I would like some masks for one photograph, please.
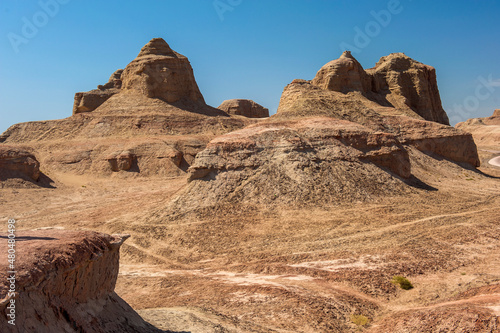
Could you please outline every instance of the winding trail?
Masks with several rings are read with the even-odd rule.
[[[494,166],[500,167],[500,156],[498,156],[490,160],[489,161],[488,163]]]

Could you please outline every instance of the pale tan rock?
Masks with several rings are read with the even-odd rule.
[[[239,115],[244,116],[250,118],[264,118],[269,117],[269,109],[265,108],[259,104],[251,100],[243,99],[230,99],[232,100],[227,100],[217,107],[221,110],[231,115]]]
[[[183,159],[183,153],[179,151],[175,150],[171,151],[168,156],[173,163],[178,167],[180,167]]]
[[[129,151],[124,151],[122,152],[113,154],[107,157],[107,160],[110,166],[112,171],[116,172],[121,170],[126,171],[130,170],[136,158],[136,156]]]
[[[37,151],[37,157],[48,172],[95,176],[110,176],[114,171],[125,170],[132,172],[121,172],[113,177],[168,177],[184,175],[195,156],[214,137],[243,127],[258,120],[241,117],[230,117],[226,112],[205,104],[194,79],[191,66],[187,58],[171,50],[167,43],[161,39],[154,39],[143,47],[137,58],[128,66],[126,71],[118,70],[110,77],[109,82],[92,91],[76,95],[74,114],[66,119],[22,123],[13,125],[0,136],[0,141],[10,145],[20,145],[32,147]],[[131,151],[135,156],[117,156],[124,151]]]
[[[392,54],[381,59],[375,68],[366,71],[368,77],[372,78],[372,87],[368,90],[363,69],[349,53],[344,53],[341,58],[324,65],[312,81],[300,80],[293,80],[283,91],[277,113],[274,118],[287,120],[297,118],[321,116],[332,117],[358,123],[374,130],[393,134],[399,142],[415,146],[419,150],[436,154],[456,162],[467,163],[477,167],[480,163],[476,146],[471,135],[448,126],[447,115],[442,108],[437,87],[434,69],[413,60],[403,54]]]
[[[49,229],[32,231],[18,231],[16,235],[17,242],[16,251],[16,317],[15,326],[8,325],[6,315],[0,316],[0,327],[4,328],[9,327],[9,332],[17,333],[32,332],[42,333],[65,332],[93,332],[97,333],[124,332],[161,332],[144,321],[135,311],[114,292],[119,268],[119,247],[129,235],[109,235],[87,231],[74,231]],[[0,310],[5,313],[6,307],[10,304],[7,261],[3,259],[0,263]],[[7,242],[0,242],[0,250],[7,254]],[[2,238],[6,238],[6,234],[2,234]]]
[[[137,92],[151,98],[159,98],[169,103],[173,103],[182,100],[188,100],[195,103],[205,104],[204,100],[195,80],[192,67],[186,57],[172,50],[166,42],[160,38],[155,38],[143,47],[137,58],[132,61],[125,69],[122,75],[122,90]]]
[[[500,151],[500,110],[494,110],[492,117],[477,118],[473,118],[457,124],[454,126],[458,129],[472,134],[475,142],[482,150],[493,152]],[[494,157],[487,155],[488,160]],[[486,160],[483,165],[488,164]]]
[[[414,60],[402,53],[394,53],[381,58],[374,68],[368,69],[367,74],[372,77],[372,91],[379,96],[378,100],[385,98],[389,104],[397,108],[403,109],[408,108],[420,115],[423,119],[449,125],[449,120],[442,106],[438,88],[435,69],[431,66],[426,65]]]
[[[340,58],[332,61],[323,66],[316,75],[311,84],[325,90],[345,93],[355,91],[360,92],[366,97],[384,106],[393,107],[408,112],[413,112],[424,119],[449,125],[448,117],[442,107],[437,84],[435,69],[412,59],[402,53],[394,53],[380,59],[375,67],[365,71],[349,51],[345,51]]]
[[[92,90],[88,92],[80,92],[75,94],[73,110],[73,114],[84,112],[90,112],[95,110],[101,105],[108,99],[115,94],[119,92],[122,84],[121,77],[123,70],[121,69],[114,72],[111,76],[108,82],[104,85],[99,85],[98,89]]]
[[[402,193],[409,193],[412,189],[402,180],[411,177],[410,161],[407,152],[392,134],[374,131],[355,123],[326,117],[313,117],[284,121],[273,121],[271,116],[269,120],[217,137],[208,144],[206,149],[197,154],[195,161],[188,171],[190,184],[187,190],[177,202],[184,206],[175,208],[186,209],[190,207],[202,207],[224,202],[240,202],[271,204],[290,204],[297,205],[311,203],[330,203],[338,201],[367,200],[376,195]]]
[[[400,116],[398,117],[384,117],[385,126],[392,128],[399,142],[403,144],[413,146],[423,152],[436,154],[444,157],[452,161],[469,164],[474,167],[480,167],[480,162],[477,147],[471,134],[446,125],[440,124],[433,122],[415,119],[407,117]]]
[[[20,178],[37,181],[40,176],[40,164],[34,155],[20,148],[10,146],[0,145],[0,180],[5,180],[9,178]]]
[[[353,57],[349,51],[345,51],[340,58],[329,62],[320,69],[311,83],[314,85],[326,90],[342,92],[355,91],[368,92],[371,88],[371,80],[357,60]]]

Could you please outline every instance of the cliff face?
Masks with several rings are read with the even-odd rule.
[[[382,57],[375,67],[367,70],[367,74],[371,77],[372,84],[371,91],[376,95],[375,99],[380,100],[385,98],[390,105],[400,109],[410,109],[426,120],[437,122],[442,124],[449,125],[449,120],[442,106],[439,92],[437,84],[436,72],[433,67],[421,63],[410,58],[402,53],[395,53]]]
[[[173,103],[183,99],[189,100],[196,103],[205,104],[204,100],[195,80],[192,67],[186,57],[172,50],[166,42],[160,38],[155,38],[143,47],[137,58],[132,61],[125,69],[122,76],[124,91],[133,91],[138,92],[150,98],[159,98],[169,103]]]
[[[114,72],[111,76],[108,82],[104,85],[99,85],[98,89],[92,90],[88,92],[80,92],[75,94],[73,110],[73,114],[85,112],[89,112],[93,111],[106,101],[108,99],[115,94],[118,93],[121,88],[122,84],[121,75],[122,77],[123,70],[120,69]]]
[[[9,329],[8,332],[35,332],[39,333],[70,332],[159,332],[155,328],[143,321],[137,313],[114,292],[119,266],[119,247],[128,236],[120,235],[111,236],[94,232],[54,230],[20,231],[16,236],[16,289],[15,304],[16,310],[15,327],[6,322],[11,319],[4,316],[11,301],[8,296],[9,286],[6,282],[9,269],[4,260],[0,266],[0,310],[4,315],[0,315],[0,327]],[[4,239],[0,244],[1,253],[7,253],[7,243]]]
[[[365,96],[384,106],[393,107],[400,110],[415,114],[427,120],[449,125],[448,117],[442,107],[437,82],[435,69],[412,59],[402,53],[394,53],[380,59],[375,67],[365,71],[359,63],[347,50],[341,57],[326,64],[317,73],[311,84],[325,90],[345,93],[355,91],[361,92]]]
[[[317,73],[311,83],[314,85],[326,90],[341,92],[346,93],[350,91],[356,91],[367,92],[371,90],[371,79],[364,70],[359,62],[353,57],[349,51],[347,51],[342,54],[340,58],[331,61],[323,66]]]

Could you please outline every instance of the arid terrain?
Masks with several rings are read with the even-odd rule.
[[[500,154],[499,111],[485,121],[471,120],[452,128],[440,103],[434,69],[398,53],[382,58],[374,68],[365,71],[348,52],[321,68],[313,81],[294,80],[283,92],[277,115],[255,119],[250,110],[226,112],[206,105],[195,81],[187,58],[171,50],[163,40],[153,39],[123,71],[113,73],[109,83],[91,92],[76,94],[73,116],[62,120],[16,124],[1,136],[0,150],[15,151],[22,170],[4,163],[0,192],[0,220],[16,218],[18,230],[61,229],[132,235],[122,246],[115,292],[149,323],[166,332],[500,332],[500,166],[487,163]],[[394,276],[405,276],[414,287],[405,291],[391,282]],[[256,114],[263,115],[261,105]]]

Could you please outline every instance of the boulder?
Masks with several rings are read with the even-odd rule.
[[[224,101],[224,102],[217,108],[231,115],[239,115],[244,116],[250,118],[262,118],[269,117],[269,110],[266,108],[251,100],[243,99],[232,99]]]
[[[0,180],[5,180],[9,178],[19,178],[37,181],[40,176],[40,164],[34,155],[22,149],[10,146],[0,145]]]
[[[16,259],[15,263],[16,277],[14,298],[9,293],[11,286],[7,281],[9,268],[6,260],[2,260],[0,265],[0,310],[5,314],[13,299],[15,306],[15,326],[8,324],[6,315],[0,316],[0,326],[13,333],[30,332],[46,333],[61,332],[93,332],[97,333],[124,332],[162,332],[146,322],[124,301],[114,291],[119,269],[119,247],[129,235],[111,235],[87,231],[50,230],[16,231]],[[1,253],[7,253],[7,241],[1,241],[0,248]],[[0,238],[7,238],[7,234],[2,234]]]
[[[127,171],[131,169],[134,162],[136,158],[136,156],[129,151],[122,151],[124,152],[111,154],[106,158],[111,168],[111,170],[115,172],[123,170],[123,171]]]

